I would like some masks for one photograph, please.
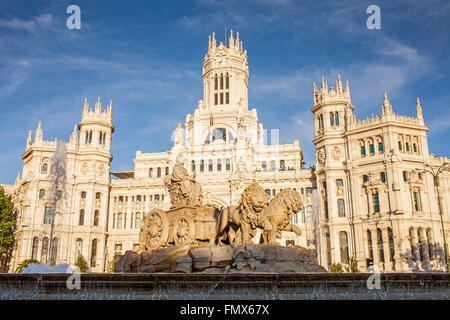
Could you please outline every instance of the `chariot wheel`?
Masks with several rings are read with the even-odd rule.
[[[147,250],[152,250],[164,245],[167,243],[169,230],[169,221],[166,213],[159,209],[154,209],[144,216],[140,229],[140,236],[139,236],[141,244],[143,244]]]
[[[173,235],[175,244],[180,245],[187,245],[191,243],[195,238],[195,223],[193,218],[188,216],[183,216],[178,218],[175,222],[173,231]]]

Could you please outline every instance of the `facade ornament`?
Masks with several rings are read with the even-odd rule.
[[[319,163],[322,164],[324,163],[326,158],[326,154],[324,148],[323,148],[319,150],[318,151],[316,155],[316,158]]]
[[[342,153],[341,148],[337,147],[339,146],[334,146],[331,154],[333,159],[336,160],[340,160],[342,156]]]

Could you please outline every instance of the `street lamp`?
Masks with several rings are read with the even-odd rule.
[[[426,169],[416,169],[419,171],[427,172],[431,174],[433,177],[434,185],[436,189],[438,200],[438,205],[441,223],[443,237],[444,245],[444,251],[445,259],[447,267],[447,272],[450,273],[450,263],[448,255],[448,246],[446,240],[445,229],[444,227],[442,207],[440,194],[439,189],[439,177],[440,173],[444,170],[449,169],[449,163],[445,162],[436,170],[430,165],[427,162],[425,165]]]

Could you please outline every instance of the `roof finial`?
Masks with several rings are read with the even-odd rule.
[[[420,100],[418,97],[416,100],[416,106],[417,118],[419,119],[423,119],[422,109],[421,105]]]

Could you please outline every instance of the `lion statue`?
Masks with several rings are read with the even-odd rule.
[[[269,197],[265,192],[263,188],[254,182],[244,190],[239,206],[231,206],[224,209],[217,215],[217,224],[216,233],[218,237],[218,242],[221,243],[221,235],[228,232],[228,242],[235,243],[242,241],[244,243],[251,243],[251,239],[255,236],[257,227],[263,230],[262,239],[264,243],[275,243],[275,238],[281,238],[281,231],[293,231],[300,236],[301,230],[296,226],[289,223],[293,214],[302,210],[303,204],[300,195],[295,191],[291,189],[283,189],[271,202]],[[236,236],[240,232],[242,240]]]

